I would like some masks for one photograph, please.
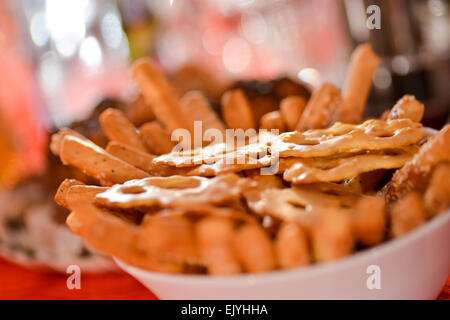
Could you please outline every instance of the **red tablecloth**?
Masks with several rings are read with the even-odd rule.
[[[81,275],[81,290],[69,290],[66,285],[67,276],[63,274],[58,274],[53,272],[32,270],[10,263],[0,258],[0,299],[157,299],[155,295],[130,276],[124,273],[120,273]]]
[[[156,299],[156,296],[145,288],[131,276],[122,273],[116,274],[86,275],[82,275],[81,284],[81,290],[68,290],[66,284],[67,276],[55,273],[32,270],[27,269],[5,261],[0,258],[0,299]],[[450,300],[450,276],[447,283],[438,299]]]

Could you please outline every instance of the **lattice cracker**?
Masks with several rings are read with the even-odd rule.
[[[283,178],[287,181],[297,184],[340,181],[354,177],[365,172],[369,172],[380,169],[392,169],[401,167],[414,156],[410,152],[396,155],[370,154],[357,155],[345,158],[335,159],[327,161],[326,167],[320,168],[307,163],[307,161],[296,163],[284,172]]]
[[[230,174],[211,179],[200,177],[171,176],[169,177],[153,177],[137,180],[132,180],[120,185],[115,185],[108,190],[96,196],[96,203],[106,207],[123,209],[149,207],[155,206],[168,207],[181,207],[193,204],[203,205],[204,204],[222,204],[239,198],[243,188],[249,183],[246,179],[242,179],[236,175]]]
[[[268,144],[276,137],[269,133],[264,133],[259,135],[251,137],[249,143],[245,145],[237,145],[233,143],[219,143],[210,145],[203,148],[196,148],[191,150],[175,151],[158,157],[153,160],[156,164],[165,164],[178,167],[189,167],[201,164],[209,164],[214,163],[227,157],[235,157],[250,156],[254,157],[259,154],[267,154],[268,148]]]
[[[248,207],[255,213],[262,216],[268,215],[279,219],[283,221],[295,221],[308,228],[313,226],[317,218],[317,213],[319,209],[324,207],[345,208],[351,208],[360,195],[349,193],[336,194],[328,193],[315,189],[311,185],[305,188],[301,187],[286,188],[284,189],[274,188],[262,191],[259,197],[246,197]]]
[[[346,125],[339,125],[331,127],[330,130],[311,130],[303,133],[299,132],[293,132],[281,134],[278,138],[273,140],[270,147],[270,152],[272,155],[276,154],[282,157],[325,157],[342,153],[357,153],[366,150],[381,150],[398,148],[417,143],[427,136],[421,125],[408,119],[399,119],[386,122],[382,120],[369,120],[358,126]]]
[[[265,155],[261,157],[253,157],[249,155],[244,155],[238,154],[236,155],[229,155],[211,164],[203,164],[193,170],[189,171],[188,175],[197,176],[203,176],[207,177],[240,172],[244,170],[256,169],[264,167],[270,166],[272,162],[272,159],[270,155]]]

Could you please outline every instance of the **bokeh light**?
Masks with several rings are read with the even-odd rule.
[[[95,37],[87,37],[82,43],[80,47],[79,53],[79,57],[88,67],[95,68],[99,67],[102,61],[102,51],[100,45]]]
[[[46,45],[49,39],[49,33],[46,24],[45,18],[45,14],[41,11],[36,13],[32,16],[32,17],[30,21],[30,32],[32,40],[37,46],[42,46]]]
[[[226,43],[223,49],[222,57],[223,63],[225,67],[229,72],[234,73],[241,73],[245,71],[250,64],[251,56],[251,49],[248,43],[243,39],[239,37],[231,37]]]

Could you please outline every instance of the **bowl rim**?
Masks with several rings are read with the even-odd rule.
[[[440,214],[413,231],[398,238],[388,240],[383,243],[350,255],[344,258],[333,261],[315,264],[305,267],[294,268],[289,270],[277,270],[261,273],[230,275],[216,275],[174,274],[150,271],[133,266],[113,256],[114,261],[123,269],[139,279],[151,277],[157,278],[161,281],[174,282],[182,282],[194,284],[208,284],[229,286],[244,282],[252,283],[257,282],[272,282],[290,278],[294,275],[298,278],[308,278],[333,272],[339,271],[373,256],[381,256],[390,251],[400,250],[444,225],[450,222],[450,209],[445,212]]]

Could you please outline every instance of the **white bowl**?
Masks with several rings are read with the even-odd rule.
[[[341,260],[288,271],[277,271],[260,274],[250,274],[235,276],[173,275],[142,270],[115,259],[119,266],[138,280],[161,299],[435,299],[443,287],[450,272],[450,210],[407,235]],[[380,289],[368,289],[367,282],[373,274],[368,274],[367,268],[372,265],[379,266]]]

